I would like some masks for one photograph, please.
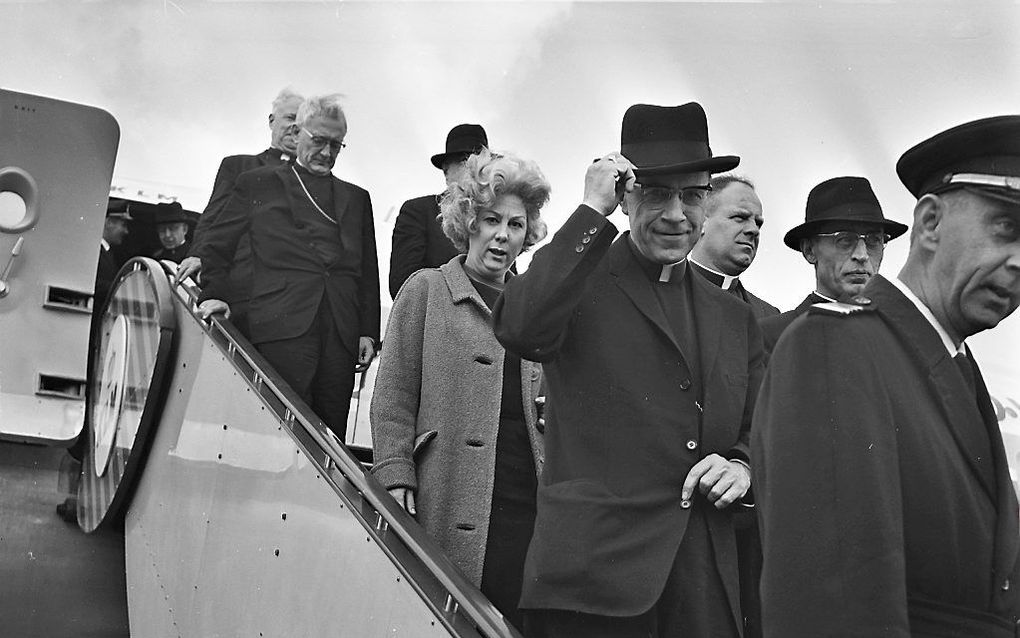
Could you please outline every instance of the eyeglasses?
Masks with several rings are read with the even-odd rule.
[[[317,135],[305,128],[301,128],[302,131],[308,135],[313,146],[320,149],[328,146],[330,151],[338,154],[346,145],[342,139],[338,139]]]
[[[710,185],[703,185],[680,188],[674,188],[662,186],[643,185],[638,183],[634,185],[641,189],[642,202],[653,207],[664,207],[675,197],[679,197],[682,205],[694,208],[701,208],[709,197]]]
[[[849,231],[841,231],[830,233],[818,233],[814,236],[821,237],[831,237],[836,248],[844,252],[850,252],[856,249],[859,241],[863,240],[866,248],[869,252],[876,251],[884,246],[890,238],[888,234],[881,232],[858,233]]]

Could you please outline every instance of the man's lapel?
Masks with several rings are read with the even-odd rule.
[[[683,352],[670,326],[664,311],[655,294],[651,282],[632,253],[629,244],[629,234],[625,234],[614,242],[609,251],[609,271],[618,287],[633,303],[671,342],[678,351]]]
[[[995,540],[994,563],[996,582],[1002,582],[1011,573],[1020,552],[1020,514],[1016,496],[1009,472],[1008,463],[996,414],[977,362],[968,348],[967,355],[973,365],[977,389],[977,399],[982,416],[988,432],[995,464],[996,506],[998,514]]]
[[[346,185],[332,174],[330,174],[333,194],[333,212],[334,218],[337,222],[338,229],[347,210],[350,198],[350,193]]]
[[[982,427],[981,431],[971,427],[976,423],[985,423],[977,404],[957,366],[934,329],[911,302],[894,286],[880,275],[875,275],[863,294],[872,299],[877,311],[928,373],[946,417],[945,421],[963,456],[991,500],[996,501],[996,486],[992,463],[980,463],[978,459],[987,455],[990,451],[986,441],[989,437]]]
[[[707,386],[707,382],[720,355],[722,328],[723,323],[721,315],[722,310],[720,304],[719,294],[732,294],[716,287],[705,279],[698,277],[693,277],[692,282],[695,325],[702,371],[701,377],[703,386]]]

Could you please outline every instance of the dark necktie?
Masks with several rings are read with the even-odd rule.
[[[970,394],[976,402],[976,379],[971,362],[965,353],[957,353],[953,358],[962,375]]]

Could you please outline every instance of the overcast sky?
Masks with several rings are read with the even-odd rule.
[[[384,272],[393,214],[404,199],[440,190],[444,182],[428,158],[442,149],[447,129],[459,122],[482,122],[494,147],[538,160],[554,187],[546,217],[555,230],[579,202],[586,165],[594,157],[619,147],[620,118],[628,105],[640,102],[671,105],[697,100],[707,109],[713,152],[743,157],[738,171],[757,181],[766,219],[759,257],[744,277],[748,287],[784,309],[795,306],[813,287],[813,273],[800,255],[782,245],[782,234],[803,219],[806,194],[818,182],[838,175],[864,175],[871,180],[888,217],[909,224],[912,201],[895,176],[894,164],[904,149],[940,130],[974,118],[1020,111],[1020,3],[1003,1],[675,3],[415,2],[230,2],[153,0],[126,2],[0,2],[0,87],[90,104],[110,111],[120,123],[122,135],[114,180],[155,183],[198,211],[204,206],[219,160],[227,154],[258,152],[269,144],[266,120],[271,99],[286,84],[304,93],[343,92],[351,129],[334,173],[368,189],[372,195]],[[894,275],[903,263],[907,239],[889,246],[882,272]],[[1020,336],[1015,316],[1002,328]],[[610,219],[623,228],[627,220],[618,212]]]

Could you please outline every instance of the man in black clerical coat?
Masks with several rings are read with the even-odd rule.
[[[510,279],[493,312],[495,335],[507,348],[525,358],[543,363],[548,385],[545,438],[546,460],[538,491],[535,528],[525,564],[521,606],[525,611],[525,635],[538,637],[609,636],[741,636],[742,628],[732,511],[743,508],[750,484],[748,464],[750,419],[763,365],[761,339],[750,306],[688,271],[686,257],[699,235],[710,174],[735,168],[740,158],[711,155],[705,111],[694,102],[676,107],[634,105],[624,114],[621,152],[608,154],[588,167],[584,202],[532,260],[527,272]],[[608,218],[621,203],[631,230],[616,240],[617,230]]]
[[[439,195],[427,195],[403,202],[393,229],[389,276],[390,297],[395,298],[400,288],[409,276],[420,269],[442,266],[458,253],[452,242],[444,233],[439,218]],[[449,131],[444,152],[432,156],[431,163],[443,172],[447,185],[457,179],[467,157],[489,144],[484,127],[476,124],[458,124]]]
[[[255,155],[231,155],[223,159],[217,172],[209,201],[198,221],[189,255],[180,264],[177,275],[178,280],[191,276],[197,277],[201,270],[203,246],[206,231],[216,220],[220,211],[229,199],[238,176],[246,171],[265,166],[279,165],[294,160],[297,141],[296,113],[304,97],[289,88],[283,88],[273,101],[268,123],[271,133],[270,147]],[[231,320],[242,333],[247,335],[247,309],[251,291],[252,268],[250,244],[246,237],[241,239],[235,254],[230,276],[231,285],[224,295],[231,308]]]
[[[814,304],[824,302],[849,302],[860,293],[871,278],[879,271],[886,243],[907,231],[906,225],[885,218],[878,200],[867,178],[847,176],[830,179],[815,186],[808,195],[804,223],[793,228],[784,236],[784,243],[790,248],[801,253],[806,261],[814,266],[816,287],[796,309],[762,320],[761,325],[766,352],[771,352],[782,333],[795,319],[806,312]]]
[[[342,440],[345,434],[356,363],[367,365],[374,355],[380,332],[379,279],[370,195],[362,188],[335,178],[331,173],[348,128],[337,94],[306,99],[297,113],[299,130],[296,163],[262,167],[239,175],[233,194],[206,235],[205,285],[200,298],[200,311],[205,317],[217,312],[229,313],[229,305],[222,300],[229,291],[229,269],[238,243],[246,234],[251,242],[254,275],[249,316],[250,340],[278,372]]]
[[[191,243],[188,238],[188,230],[192,220],[187,217],[182,206],[179,202],[157,203],[155,213],[155,228],[161,247],[153,254],[153,258],[160,260],[168,260],[179,264],[188,254],[191,247]]]
[[[758,320],[779,314],[778,308],[758,297],[745,288],[739,278],[753,262],[757,252],[761,228],[764,223],[763,209],[752,182],[747,178],[731,174],[713,176],[710,183],[712,187],[706,206],[702,236],[692,250],[689,259],[694,271],[749,304]]]

